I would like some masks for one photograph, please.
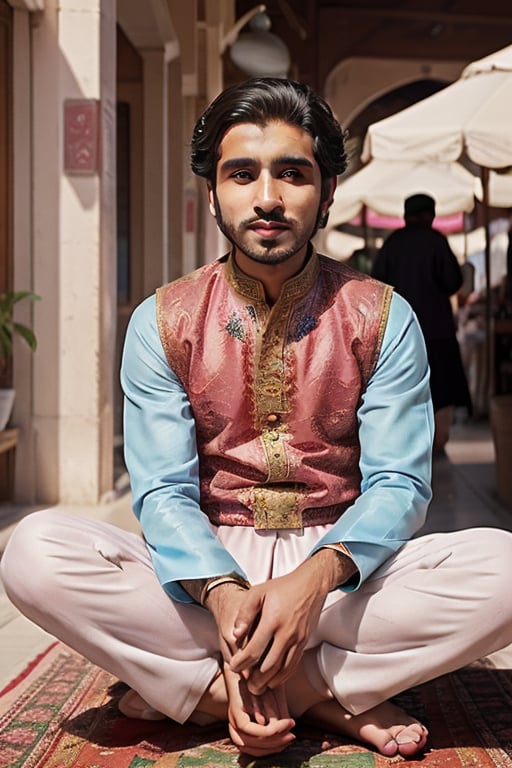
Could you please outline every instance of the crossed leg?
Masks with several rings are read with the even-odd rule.
[[[418,539],[407,545],[354,594],[331,593],[309,646],[326,692],[312,682],[313,694],[300,673],[290,684],[288,699],[292,717],[303,717],[367,743],[384,754],[411,756],[424,746],[426,733],[421,725],[386,701],[400,691],[457,668],[512,641],[512,608],[508,595],[512,576],[512,536],[504,531],[481,529]],[[200,607],[174,603],[159,586],[146,549],[138,538],[107,525],[54,512],[33,514],[20,524],[9,541],[0,566],[8,595],[26,616],[122,680],[142,697],[142,702],[132,693],[131,704],[142,713],[147,708],[181,722],[199,716],[226,719],[227,693],[219,669],[219,645],[213,618]],[[276,544],[270,540],[267,548],[250,529],[233,533],[248,538],[246,561],[242,560],[252,581],[251,563],[272,565]],[[296,553],[280,566],[290,571],[312,548],[306,534],[294,544]],[[302,701],[302,711],[294,712],[296,701]],[[373,689],[361,683],[374,680]],[[303,689],[293,692],[294,683]],[[268,567],[269,575],[279,575]]]

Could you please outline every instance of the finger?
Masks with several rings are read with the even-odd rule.
[[[276,717],[268,718],[264,706],[260,710],[260,716],[265,722],[258,722],[250,717],[246,712],[235,710],[229,711],[229,722],[239,733],[256,738],[260,738],[270,739],[279,738],[289,732],[295,725],[295,721],[289,717]]]
[[[272,717],[270,720],[266,715],[266,710],[264,704],[260,711],[265,714],[266,723],[259,723],[252,719],[247,712],[234,708],[230,708],[228,715],[229,723],[235,727],[238,732],[254,738],[259,738],[272,739],[288,733],[295,725],[295,721],[290,717]]]
[[[263,725],[267,724],[268,719],[261,704],[260,698],[250,693],[244,680],[239,680],[239,690],[242,702],[243,708],[247,715],[258,724]]]
[[[278,740],[268,740],[254,739],[238,732],[230,727],[230,736],[233,742],[242,753],[257,757],[261,757],[283,751],[289,744],[295,740],[294,734],[290,733]]]
[[[252,708],[253,718],[256,723],[262,725],[266,725],[269,720],[267,714],[263,709],[259,701],[259,697],[251,697],[253,700]]]
[[[230,736],[235,746],[239,748],[241,752],[251,754],[256,756],[280,752],[295,740],[295,735],[290,731],[280,734],[276,734],[269,736],[264,736],[250,732],[245,729],[239,729],[231,723],[229,729]]]
[[[271,670],[273,674],[269,679],[267,684],[270,688],[274,689],[283,687],[286,682],[294,675],[299,667],[303,657],[305,644],[300,646],[296,646],[290,649],[286,654],[283,661]]]
[[[275,689],[284,684],[294,673],[298,667],[303,654],[303,649],[295,646],[284,652],[283,656],[276,654],[274,664],[270,658],[270,665],[266,670],[263,668],[265,664],[260,668],[253,669],[247,679],[248,690],[255,695],[260,695],[268,688]]]
[[[240,680],[239,685],[239,689],[242,700],[243,708],[250,718],[259,724],[264,725],[269,723],[273,720],[291,720],[286,697],[286,692],[284,686],[276,688],[276,690],[266,689],[262,695],[256,696],[250,693],[245,681]]]
[[[235,619],[233,633],[237,641],[250,635],[254,630],[257,625],[261,608],[261,602],[257,592],[254,588],[250,588],[245,594],[243,603],[239,610]]]
[[[253,756],[254,757],[264,757],[268,755],[275,754],[284,751],[295,738],[292,733],[289,739],[281,743],[269,744],[271,745],[263,744],[258,742],[254,743],[252,741],[246,742],[243,740],[237,743],[233,737],[233,733],[231,733],[231,738],[236,747],[237,746],[241,753]]]
[[[230,664],[231,668],[237,673],[241,673],[245,670],[250,670],[259,665],[263,662],[272,647],[273,641],[273,636],[272,632],[259,627],[254,633],[243,648],[238,650],[231,659]]]
[[[306,641],[303,637],[291,637],[281,632],[277,632],[274,637],[272,645],[270,646],[258,665],[259,670],[262,675],[266,675],[270,672],[274,676],[287,665],[288,669],[291,665],[298,663],[302,657]]]
[[[229,723],[231,728],[233,728],[237,735],[237,739],[242,740],[245,744],[250,742],[259,746],[267,746],[280,743],[287,743],[295,737],[291,730],[295,722],[292,719],[276,721],[263,726],[248,720],[240,725],[230,719]]]
[[[234,655],[239,649],[234,641],[230,644],[224,637],[220,636],[219,637],[220,651],[225,662],[230,663],[230,662]]]
[[[258,701],[265,714],[267,723],[281,719],[276,697],[273,691],[269,689],[267,689],[262,696],[254,696],[254,699]]]

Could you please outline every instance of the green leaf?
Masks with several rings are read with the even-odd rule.
[[[41,300],[40,296],[32,291],[26,290],[19,291],[7,291],[0,294],[0,358],[5,364],[12,355],[13,337],[17,333],[27,344],[32,351],[36,351],[37,343],[36,337],[32,329],[23,324],[14,321],[13,317],[14,307],[17,303],[24,300],[33,301]]]
[[[14,329],[24,339],[30,348],[34,352],[37,347],[37,341],[34,333],[31,329],[26,326],[16,322],[12,324]]]
[[[5,358],[9,357],[12,351],[12,331],[10,325],[0,322],[0,347],[1,357]]]
[[[5,301],[12,309],[13,305],[24,299],[28,299],[34,301],[42,299],[39,295],[31,291],[24,290],[22,291],[9,291],[5,293],[0,295],[0,305]]]

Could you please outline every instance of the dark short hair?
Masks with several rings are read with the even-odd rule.
[[[404,202],[404,216],[408,216],[420,213],[427,213],[435,215],[435,202],[434,198],[427,194],[421,193],[417,193],[406,198]]]
[[[307,85],[284,78],[261,77],[253,79],[228,87],[213,101],[196,123],[191,141],[191,167],[194,173],[215,184],[216,167],[219,156],[219,146],[228,128],[238,123],[252,123],[263,126],[273,120],[281,120],[304,129],[313,137],[315,158],[319,166],[323,179],[339,175],[346,169],[345,134],[327,102]]]

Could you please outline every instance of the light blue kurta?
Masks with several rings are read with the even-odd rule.
[[[131,482],[134,511],[140,522],[157,575],[164,588],[174,599],[190,603],[191,599],[177,581],[204,578],[233,571],[245,576],[237,561],[218,540],[212,526],[200,507],[199,488],[199,470],[193,417],[186,392],[166,360],[157,326],[155,296],[150,296],[135,310],[128,326],[120,378],[125,395],[125,456]],[[358,412],[361,448],[360,468],[362,473],[361,494],[322,538],[315,549],[329,543],[343,542],[348,548],[359,570],[359,579],[351,582],[349,589],[357,588],[370,574],[405,543],[423,524],[430,499],[431,447],[433,435],[433,418],[429,386],[429,374],[423,338],[416,319],[408,304],[395,293],[392,301],[379,359]]]

